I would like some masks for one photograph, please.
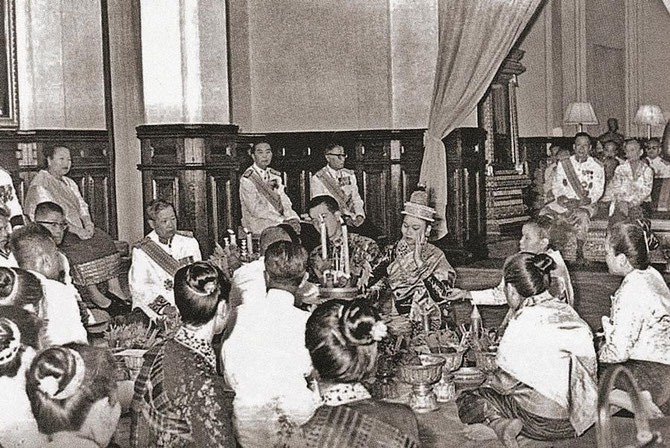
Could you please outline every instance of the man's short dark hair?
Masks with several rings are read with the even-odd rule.
[[[37,205],[34,212],[35,216],[40,215],[51,213],[56,213],[64,215],[64,211],[62,207],[56,203],[49,201],[45,201],[47,202],[42,202]]]
[[[574,139],[575,141],[580,137],[585,137],[589,139],[589,141],[590,145],[592,141],[592,137],[586,132],[579,132],[575,135]]]
[[[335,142],[329,142],[325,147],[325,153],[327,153],[333,149],[338,147],[342,147],[344,150],[344,146],[342,144]]]
[[[249,151],[250,151],[250,154],[253,154],[255,151],[258,145],[263,144],[263,143],[268,144],[272,149],[272,146],[268,140],[266,139],[259,139],[261,140],[254,141]]]
[[[16,259],[20,267],[29,269],[39,257],[49,253],[49,247],[56,251],[56,244],[52,237],[51,233],[45,227],[40,224],[34,223],[30,223],[15,230],[10,237],[10,248]]]
[[[162,199],[153,199],[148,205],[146,209],[146,214],[149,220],[155,221],[158,214],[163,210],[171,207],[174,211],[174,206],[170,203]]]
[[[283,241],[277,241],[268,246],[265,252],[264,264],[269,286],[273,284],[279,284],[297,287],[301,282],[307,269],[307,252],[301,245],[293,242]]]
[[[327,195],[320,195],[314,197],[309,201],[308,206],[308,211],[322,204],[325,204],[327,208],[330,212],[334,213],[340,210],[338,202],[331,196]]]

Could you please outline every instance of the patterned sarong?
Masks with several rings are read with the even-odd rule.
[[[323,406],[319,408],[305,428],[304,437],[304,444],[299,445],[308,448],[363,448],[374,447],[397,448],[419,448],[421,443],[409,435],[403,433],[397,428],[368,415],[359,412],[345,405],[340,406]]]

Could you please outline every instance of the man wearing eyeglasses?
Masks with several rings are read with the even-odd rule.
[[[35,222],[43,226],[48,230],[57,246],[61,246],[68,226],[63,209],[58,204],[51,202],[42,202],[35,207]],[[59,250],[58,252],[63,269],[63,276],[62,281],[66,284],[72,284],[72,280],[70,274],[70,265],[68,260],[64,253]]]
[[[337,201],[344,220],[354,233],[376,239],[380,234],[379,230],[373,225],[367,221],[364,208],[364,202],[359,193],[357,185],[357,179],[354,171],[343,167],[347,156],[343,147],[335,143],[329,143],[325,149],[326,165],[311,177],[310,184],[311,198],[324,195],[331,196]]]

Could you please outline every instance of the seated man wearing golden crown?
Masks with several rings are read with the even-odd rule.
[[[408,314],[412,321],[423,321],[425,316],[429,316],[428,320],[433,328],[441,326],[441,313],[437,303],[444,301],[454,285],[456,276],[455,271],[447,260],[442,250],[427,241],[436,212],[433,208],[429,207],[427,193],[423,190],[417,190],[411,196],[410,201],[405,203],[402,213],[404,217],[401,229],[402,239],[387,248],[384,256],[374,269],[374,273],[377,278],[381,270],[386,269],[386,277],[372,288],[371,295],[385,296],[384,291],[391,290],[396,311],[400,314]]]

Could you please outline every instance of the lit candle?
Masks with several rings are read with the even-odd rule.
[[[342,248],[342,261],[343,265],[342,267],[345,274],[350,275],[349,256],[348,230],[345,221],[340,217],[341,230],[342,234],[343,243]]]
[[[235,233],[232,229],[228,229],[227,231],[229,235],[230,243],[231,246],[236,246],[237,244],[237,242]]]
[[[250,255],[254,253],[253,246],[253,241],[252,234],[247,228],[243,228],[244,232],[245,232],[246,238],[247,249]]]
[[[320,220],[320,225],[321,247],[321,253],[323,261],[327,261],[328,257],[327,248],[327,232],[325,220],[325,215],[321,213]]]

